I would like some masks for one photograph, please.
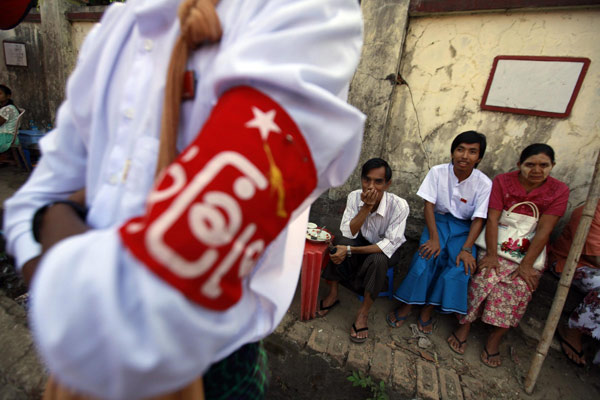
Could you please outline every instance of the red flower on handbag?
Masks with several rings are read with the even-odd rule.
[[[526,253],[530,245],[530,240],[524,237],[519,244],[520,239],[516,239],[508,238],[509,239],[501,244],[501,251],[508,253],[516,257],[523,257]]]

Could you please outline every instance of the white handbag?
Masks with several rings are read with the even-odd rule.
[[[498,230],[497,251],[499,256],[514,262],[520,263],[525,255],[534,236],[539,218],[539,211],[536,205],[532,202],[522,202],[513,205],[508,211],[503,210],[498,224]],[[534,269],[539,271],[543,270],[546,260],[546,248],[544,248],[533,264]],[[527,205],[532,209],[534,217],[513,212],[513,210],[520,205]],[[474,244],[483,249],[487,249],[485,240],[486,228],[484,228],[476,240]]]

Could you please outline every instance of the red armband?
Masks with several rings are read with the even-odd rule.
[[[248,275],[265,249],[285,227],[292,213],[316,187],[317,175],[309,149],[299,129],[282,107],[261,92],[248,87],[237,87],[225,93],[214,108],[205,125],[196,138],[163,173],[149,196],[145,215],[131,219],[119,229],[124,244],[132,254],[157,275],[198,304],[214,310],[224,310],[235,304],[241,298],[243,278]]]

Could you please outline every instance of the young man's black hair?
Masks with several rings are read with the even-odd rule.
[[[454,151],[461,143],[473,144],[474,143],[480,143],[479,158],[482,159],[485,153],[487,141],[485,135],[476,131],[471,130],[463,132],[456,136],[451,145],[451,155]],[[474,165],[477,167],[478,163]]]
[[[456,136],[452,143],[451,148],[451,155],[457,147],[462,143],[472,144],[475,143],[480,143],[480,150],[479,157],[483,158],[486,148],[486,138],[484,134],[474,131],[465,131]]]

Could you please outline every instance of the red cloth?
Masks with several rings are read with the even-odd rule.
[[[317,186],[317,175],[310,151],[298,127],[285,110],[269,97],[253,88],[239,86],[222,95],[198,136],[158,178],[154,189],[148,198],[146,214],[128,221],[120,230],[123,242],[133,255],[161,278],[198,304],[212,310],[225,310],[239,301],[242,295],[242,282],[251,271],[263,252],[285,227],[292,214]]]
[[[560,237],[553,244],[550,249],[550,263],[556,262],[555,271],[559,273],[563,271],[567,256],[572,245],[573,239],[581,218],[584,206],[580,206],[573,211],[570,220],[563,230]],[[592,256],[600,256],[600,203],[598,203],[581,255]],[[595,267],[588,262],[583,262],[580,260],[577,266],[578,268],[585,265]]]
[[[35,0],[2,0],[0,3],[0,29],[7,30],[14,28],[28,13],[31,7],[35,5]]]
[[[528,193],[518,181],[519,170],[498,175],[494,179],[488,207],[498,210],[507,210],[513,205],[520,202],[529,201],[535,203],[538,208],[541,215],[546,214],[550,215],[561,216],[565,213],[567,206],[569,194],[569,189],[566,184],[556,179],[549,176],[544,184]],[[519,206],[514,211],[521,214],[530,215],[534,214],[528,206]]]

